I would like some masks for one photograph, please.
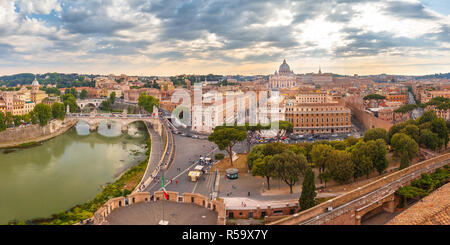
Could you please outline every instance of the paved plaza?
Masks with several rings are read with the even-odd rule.
[[[179,203],[164,201],[157,201],[159,202],[140,203],[114,210],[107,218],[103,225],[158,225],[163,218],[163,204],[164,206],[164,220],[169,221],[169,225],[216,225],[218,216],[216,212],[197,205],[186,203]]]

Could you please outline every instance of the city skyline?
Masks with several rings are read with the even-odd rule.
[[[271,75],[285,58],[295,73],[299,74],[319,71],[319,67],[325,72],[346,75],[369,75],[384,74],[407,75],[423,75],[449,72],[450,62],[450,4],[445,1],[413,0],[391,1],[385,0],[343,1],[246,1],[194,1],[184,2],[172,1],[118,0],[105,2],[101,1],[72,1],[60,0],[30,1],[17,0],[0,2],[0,74],[5,75],[28,72],[40,74],[50,72],[94,74],[164,75],[196,74],[245,75]]]

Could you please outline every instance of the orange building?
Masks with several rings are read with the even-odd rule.
[[[344,133],[350,132],[352,128],[351,117],[351,110],[345,107],[345,103],[341,100],[333,100],[324,93],[302,93],[297,95],[295,101],[288,101],[286,104],[285,119],[293,124],[295,134],[321,134]]]
[[[403,94],[395,92],[391,93],[389,93],[386,97],[387,100],[391,102],[399,102],[403,104],[407,104],[408,102],[409,96],[407,94]]]

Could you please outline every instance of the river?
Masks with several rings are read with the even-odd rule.
[[[149,137],[144,123],[135,123],[130,125],[128,134],[122,134],[120,125],[113,123],[110,129],[105,122],[101,124],[96,132],[89,132],[89,125],[80,121],[76,126],[64,134],[45,142],[41,145],[26,149],[0,149],[0,224],[5,224],[12,220],[24,220],[42,217],[48,217],[52,214],[69,209],[78,204],[83,203],[91,199],[102,190],[102,186],[113,181],[129,168],[135,165],[146,158],[145,151],[146,141]]]

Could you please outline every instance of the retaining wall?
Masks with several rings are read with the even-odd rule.
[[[39,125],[32,125],[21,127],[10,128],[0,133],[0,148],[12,147],[31,142],[38,142],[47,140],[57,136],[65,132],[76,124],[77,120],[70,119],[66,119],[63,121],[57,120],[53,120],[49,122],[49,124],[43,127]]]

